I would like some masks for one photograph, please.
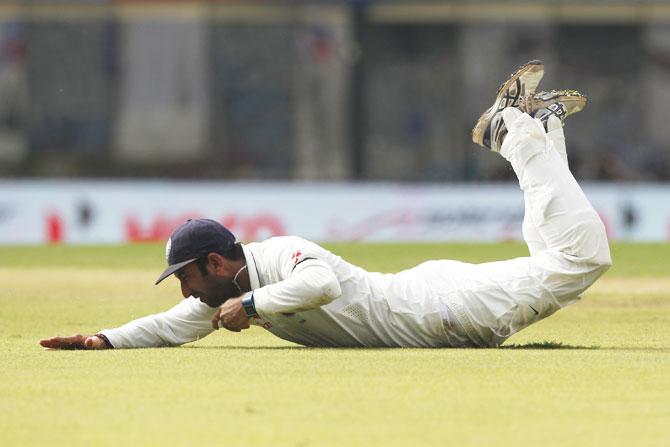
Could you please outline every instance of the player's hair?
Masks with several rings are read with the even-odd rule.
[[[227,251],[217,252],[216,253],[229,260],[234,261],[238,261],[244,259],[244,254],[241,243],[237,242]],[[202,275],[205,276],[208,274],[207,267],[208,261],[207,257],[196,259],[196,263]]]

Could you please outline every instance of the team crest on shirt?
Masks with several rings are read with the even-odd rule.
[[[167,260],[169,261],[169,258],[171,250],[171,238],[169,238],[166,244],[165,255]]]
[[[300,260],[301,255],[302,257],[302,253],[300,250],[296,250],[298,251],[294,252],[291,258],[295,266]]]

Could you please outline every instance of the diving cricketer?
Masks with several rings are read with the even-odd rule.
[[[44,348],[95,349],[177,346],[203,338],[221,327],[236,332],[257,324],[280,338],[305,346],[372,347],[497,347],[515,333],[572,303],[612,265],[604,226],[569,170],[562,127],[564,118],[583,109],[587,99],[573,90],[534,93],[545,71],[541,61],[531,61],[517,70],[501,86],[492,106],[484,112],[473,130],[473,141],[500,154],[511,164],[524,195],[525,211],[523,234],[531,256],[497,262],[472,264],[449,260],[432,260],[396,274],[373,273],[351,264],[327,250],[298,236],[275,237],[258,243],[240,244],[223,225],[208,219],[189,220],[174,231],[166,245],[168,267],[157,279],[156,284],[172,274],[179,280],[184,300],[165,312],[134,320],[120,327],[101,330],[97,334],[50,338],[39,341]]]

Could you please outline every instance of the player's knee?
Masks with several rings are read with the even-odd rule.
[[[601,220],[597,218],[588,219],[576,225],[572,232],[574,241],[564,252],[568,261],[579,264],[594,273],[598,272],[603,273],[612,266],[612,262],[611,255],[605,228]]]
[[[587,289],[610,268],[612,264],[607,239],[596,236],[576,249],[569,248],[561,250],[543,252],[537,258],[545,272],[542,276],[542,287],[550,292],[560,305],[564,306],[573,302]]]

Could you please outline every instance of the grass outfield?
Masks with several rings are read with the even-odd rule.
[[[163,266],[163,246],[153,245],[117,247],[0,247],[0,446],[210,445],[347,446],[481,445],[526,446],[670,446],[670,245],[613,245],[614,267],[586,293],[584,300],[513,336],[502,349],[324,349],[296,347],[256,328],[237,334],[220,331],[203,340],[180,348],[98,351],[44,351],[36,341],[47,336],[94,332],[172,306],[180,297],[175,280],[156,286],[151,285]],[[430,258],[453,258],[476,262],[525,255],[521,244],[475,245],[456,244],[416,245],[336,245],[332,251],[370,270],[396,271]]]

